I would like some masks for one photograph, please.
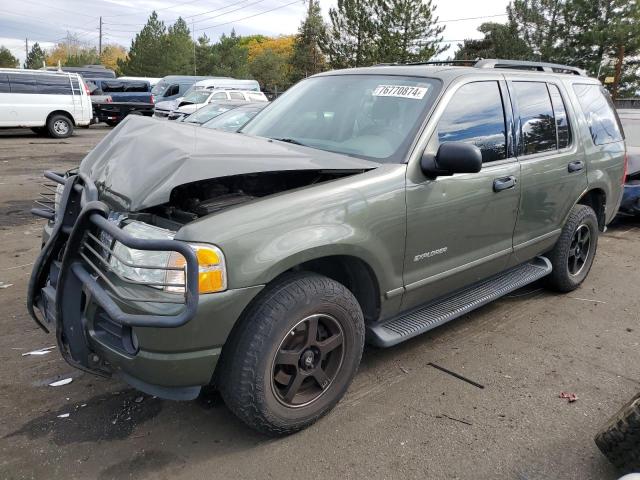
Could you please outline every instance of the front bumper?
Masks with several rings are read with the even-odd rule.
[[[54,182],[66,184],[57,212],[34,208],[33,213],[49,219],[46,241],[33,269],[27,299],[29,312],[45,331],[54,326],[61,353],[71,365],[90,372],[105,375],[116,374],[138,389],[164,398],[181,399],[195,398],[202,386],[210,383],[221,349],[232,327],[244,309],[262,287],[243,288],[204,296],[198,295],[198,262],[193,250],[183,242],[172,240],[141,240],[128,234],[109,218],[110,212],[106,204],[98,200],[97,190],[91,181],[81,174],[63,178],[50,172],[45,175]],[[109,256],[114,240],[134,249],[175,251],[186,257],[185,295],[165,292],[149,285],[120,277],[109,268]],[[162,267],[136,265],[137,269]]]

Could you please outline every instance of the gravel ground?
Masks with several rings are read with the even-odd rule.
[[[614,479],[618,476],[592,442],[598,427],[640,388],[640,294],[640,220],[618,219],[601,238],[595,264],[583,287],[569,295],[555,295],[535,284],[421,337],[387,350],[367,349],[360,371],[345,398],[329,416],[304,432],[282,439],[265,438],[251,431],[234,418],[214,393],[191,402],[162,401],[139,393],[120,383],[83,374],[67,365],[56,350],[41,356],[22,356],[30,350],[56,345],[53,337],[42,332],[26,315],[25,294],[31,266],[39,249],[42,222],[28,215],[44,169],[66,170],[75,166],[109,129],[92,126],[63,141],[37,137],[29,131],[0,130],[0,287],[0,310],[0,418],[0,478],[85,479],[163,478],[234,479],[281,478],[552,479]],[[460,373],[485,386],[482,390],[429,366],[430,361]],[[576,393],[578,400],[572,404],[558,397],[561,391]],[[55,388],[48,383],[72,376],[73,383]]]

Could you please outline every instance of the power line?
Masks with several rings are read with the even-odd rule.
[[[505,16],[509,15],[506,13],[501,13],[503,14],[486,15],[474,17],[458,18],[451,19],[438,21],[433,23],[450,23],[462,21],[473,20],[483,19],[488,18],[492,18]]]
[[[295,0],[289,3],[267,10],[231,21],[209,26],[203,27],[195,30],[198,31],[202,31],[217,27],[232,24],[244,20],[262,15],[277,10],[287,7],[296,3],[300,3],[300,0]]]
[[[189,4],[195,3],[203,0],[191,0],[184,2],[178,4],[163,8],[155,9],[151,11],[144,9],[139,9],[126,13],[119,14],[113,15],[105,15],[104,18],[111,18],[116,17],[127,16],[144,12],[148,12],[149,15],[155,11],[156,12],[163,11],[175,8]]]

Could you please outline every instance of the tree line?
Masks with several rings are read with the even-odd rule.
[[[282,90],[304,77],[329,69],[365,66],[382,63],[406,63],[427,61],[444,53],[449,45],[443,39],[445,25],[439,21],[432,0],[337,0],[337,5],[328,12],[329,22],[324,21],[318,0],[307,0],[307,10],[296,34],[271,37],[260,35],[241,36],[232,31],[214,41],[204,34],[194,40],[186,22],[181,18],[168,27],[154,12],[132,41],[128,51],[117,45],[108,45],[99,56],[95,48],[70,41],[63,42],[47,53],[37,43],[33,45],[25,63],[26,68],[39,68],[44,60],[49,65],[78,65],[101,63],[123,75],[160,77],[170,74],[228,76],[239,78],[255,78],[266,91]],[[507,23],[487,22],[478,27],[484,38],[460,42],[452,59],[471,60],[482,58],[496,58],[530,60],[569,64],[583,68],[607,83],[616,96],[635,96],[639,88],[637,58],[640,52],[640,0],[512,0],[506,9]],[[15,66],[18,62],[5,47],[0,49],[0,66]]]

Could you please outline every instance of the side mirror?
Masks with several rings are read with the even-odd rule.
[[[424,174],[429,177],[446,176],[450,176],[457,173],[476,173],[480,171],[482,167],[482,154],[479,148],[473,144],[461,142],[448,142],[440,145],[436,155],[425,153],[421,159],[421,168]]]

